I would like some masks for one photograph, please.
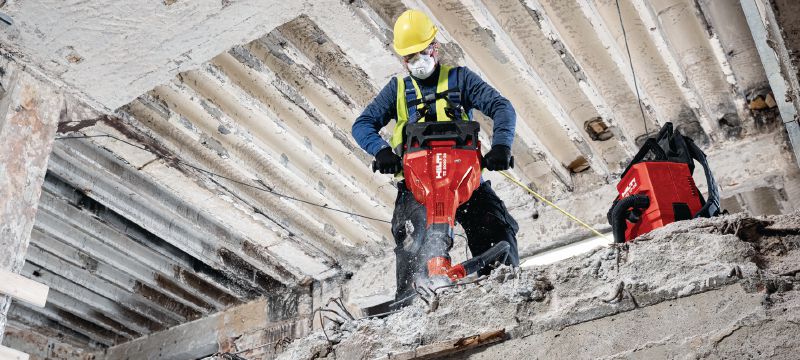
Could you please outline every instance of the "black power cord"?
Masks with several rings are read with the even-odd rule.
[[[627,54],[631,71],[633,78],[634,85],[641,114],[644,126],[646,136],[649,136],[649,132],[640,94],[635,70],[632,63],[632,59],[628,43],[627,34],[625,29],[620,6],[619,1],[621,0],[616,0],[616,7],[618,14],[622,31]]]

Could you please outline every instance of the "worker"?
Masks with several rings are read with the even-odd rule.
[[[423,11],[411,9],[401,13],[394,26],[394,47],[411,76],[393,77],[356,120],[352,127],[352,133],[358,144],[375,159],[377,170],[384,174],[396,174],[402,171],[402,159],[394,151],[400,151],[404,125],[418,121],[451,121],[447,114],[436,113],[437,106],[430,106],[424,115],[420,115],[415,106],[407,106],[410,101],[450,89],[458,92],[447,95],[449,102],[460,105],[462,120],[472,120],[472,108],[477,109],[493,120],[492,149],[483,157],[486,170],[507,170],[511,164],[511,147],[514,136],[516,115],[511,103],[477,75],[466,67],[451,67],[439,63],[440,44],[435,40],[438,29]],[[474,256],[480,255],[496,243],[506,240],[512,247],[506,263],[515,267],[519,265],[516,237],[518,225],[491,187],[490,181],[483,181],[468,200],[457,209],[456,220],[464,228],[469,249]],[[391,226],[395,242],[397,291],[396,300],[409,299],[414,292],[411,284],[426,272],[423,256],[427,216],[424,205],[418,202],[402,180],[398,182],[398,191]],[[392,118],[397,120],[390,146],[379,134],[379,130],[388,124]],[[445,250],[453,248],[451,238]]]

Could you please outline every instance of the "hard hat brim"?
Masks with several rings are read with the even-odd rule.
[[[393,44],[393,47],[397,54],[401,56],[404,56],[415,53],[420,52],[429,46],[433,41],[438,31],[438,30],[435,26],[432,33],[429,38],[422,42],[402,49],[398,48]]]

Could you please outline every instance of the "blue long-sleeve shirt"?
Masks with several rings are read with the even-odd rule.
[[[451,72],[458,70],[463,71],[463,80],[459,84],[462,97],[462,105],[465,111],[471,111],[474,107],[493,120],[493,132],[492,145],[503,145],[511,147],[513,142],[516,119],[515,110],[509,101],[477,75],[466,67],[452,68]],[[373,156],[382,149],[390,146],[378,133],[380,129],[387,125],[392,119],[396,119],[397,80],[394,76],[356,120],[352,127],[352,134],[359,145],[368,153]],[[423,96],[436,92],[436,82],[438,78],[439,65],[435,71],[428,79],[417,80]],[[435,111],[435,107],[431,107],[431,111]]]

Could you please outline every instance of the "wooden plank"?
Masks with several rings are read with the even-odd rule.
[[[20,351],[3,346],[0,345],[0,359],[7,360],[29,360],[29,355]]]
[[[469,349],[494,343],[504,341],[506,337],[505,329],[500,329],[475,335],[431,344],[419,347],[413,350],[408,351],[395,354],[389,354],[379,359],[382,360],[416,360],[433,359],[448,355],[455,354]]]
[[[5,294],[10,296],[14,299],[22,301],[40,307],[44,307],[46,303],[49,290],[48,286],[24,277],[18,274],[3,270],[0,270],[0,294]]]

